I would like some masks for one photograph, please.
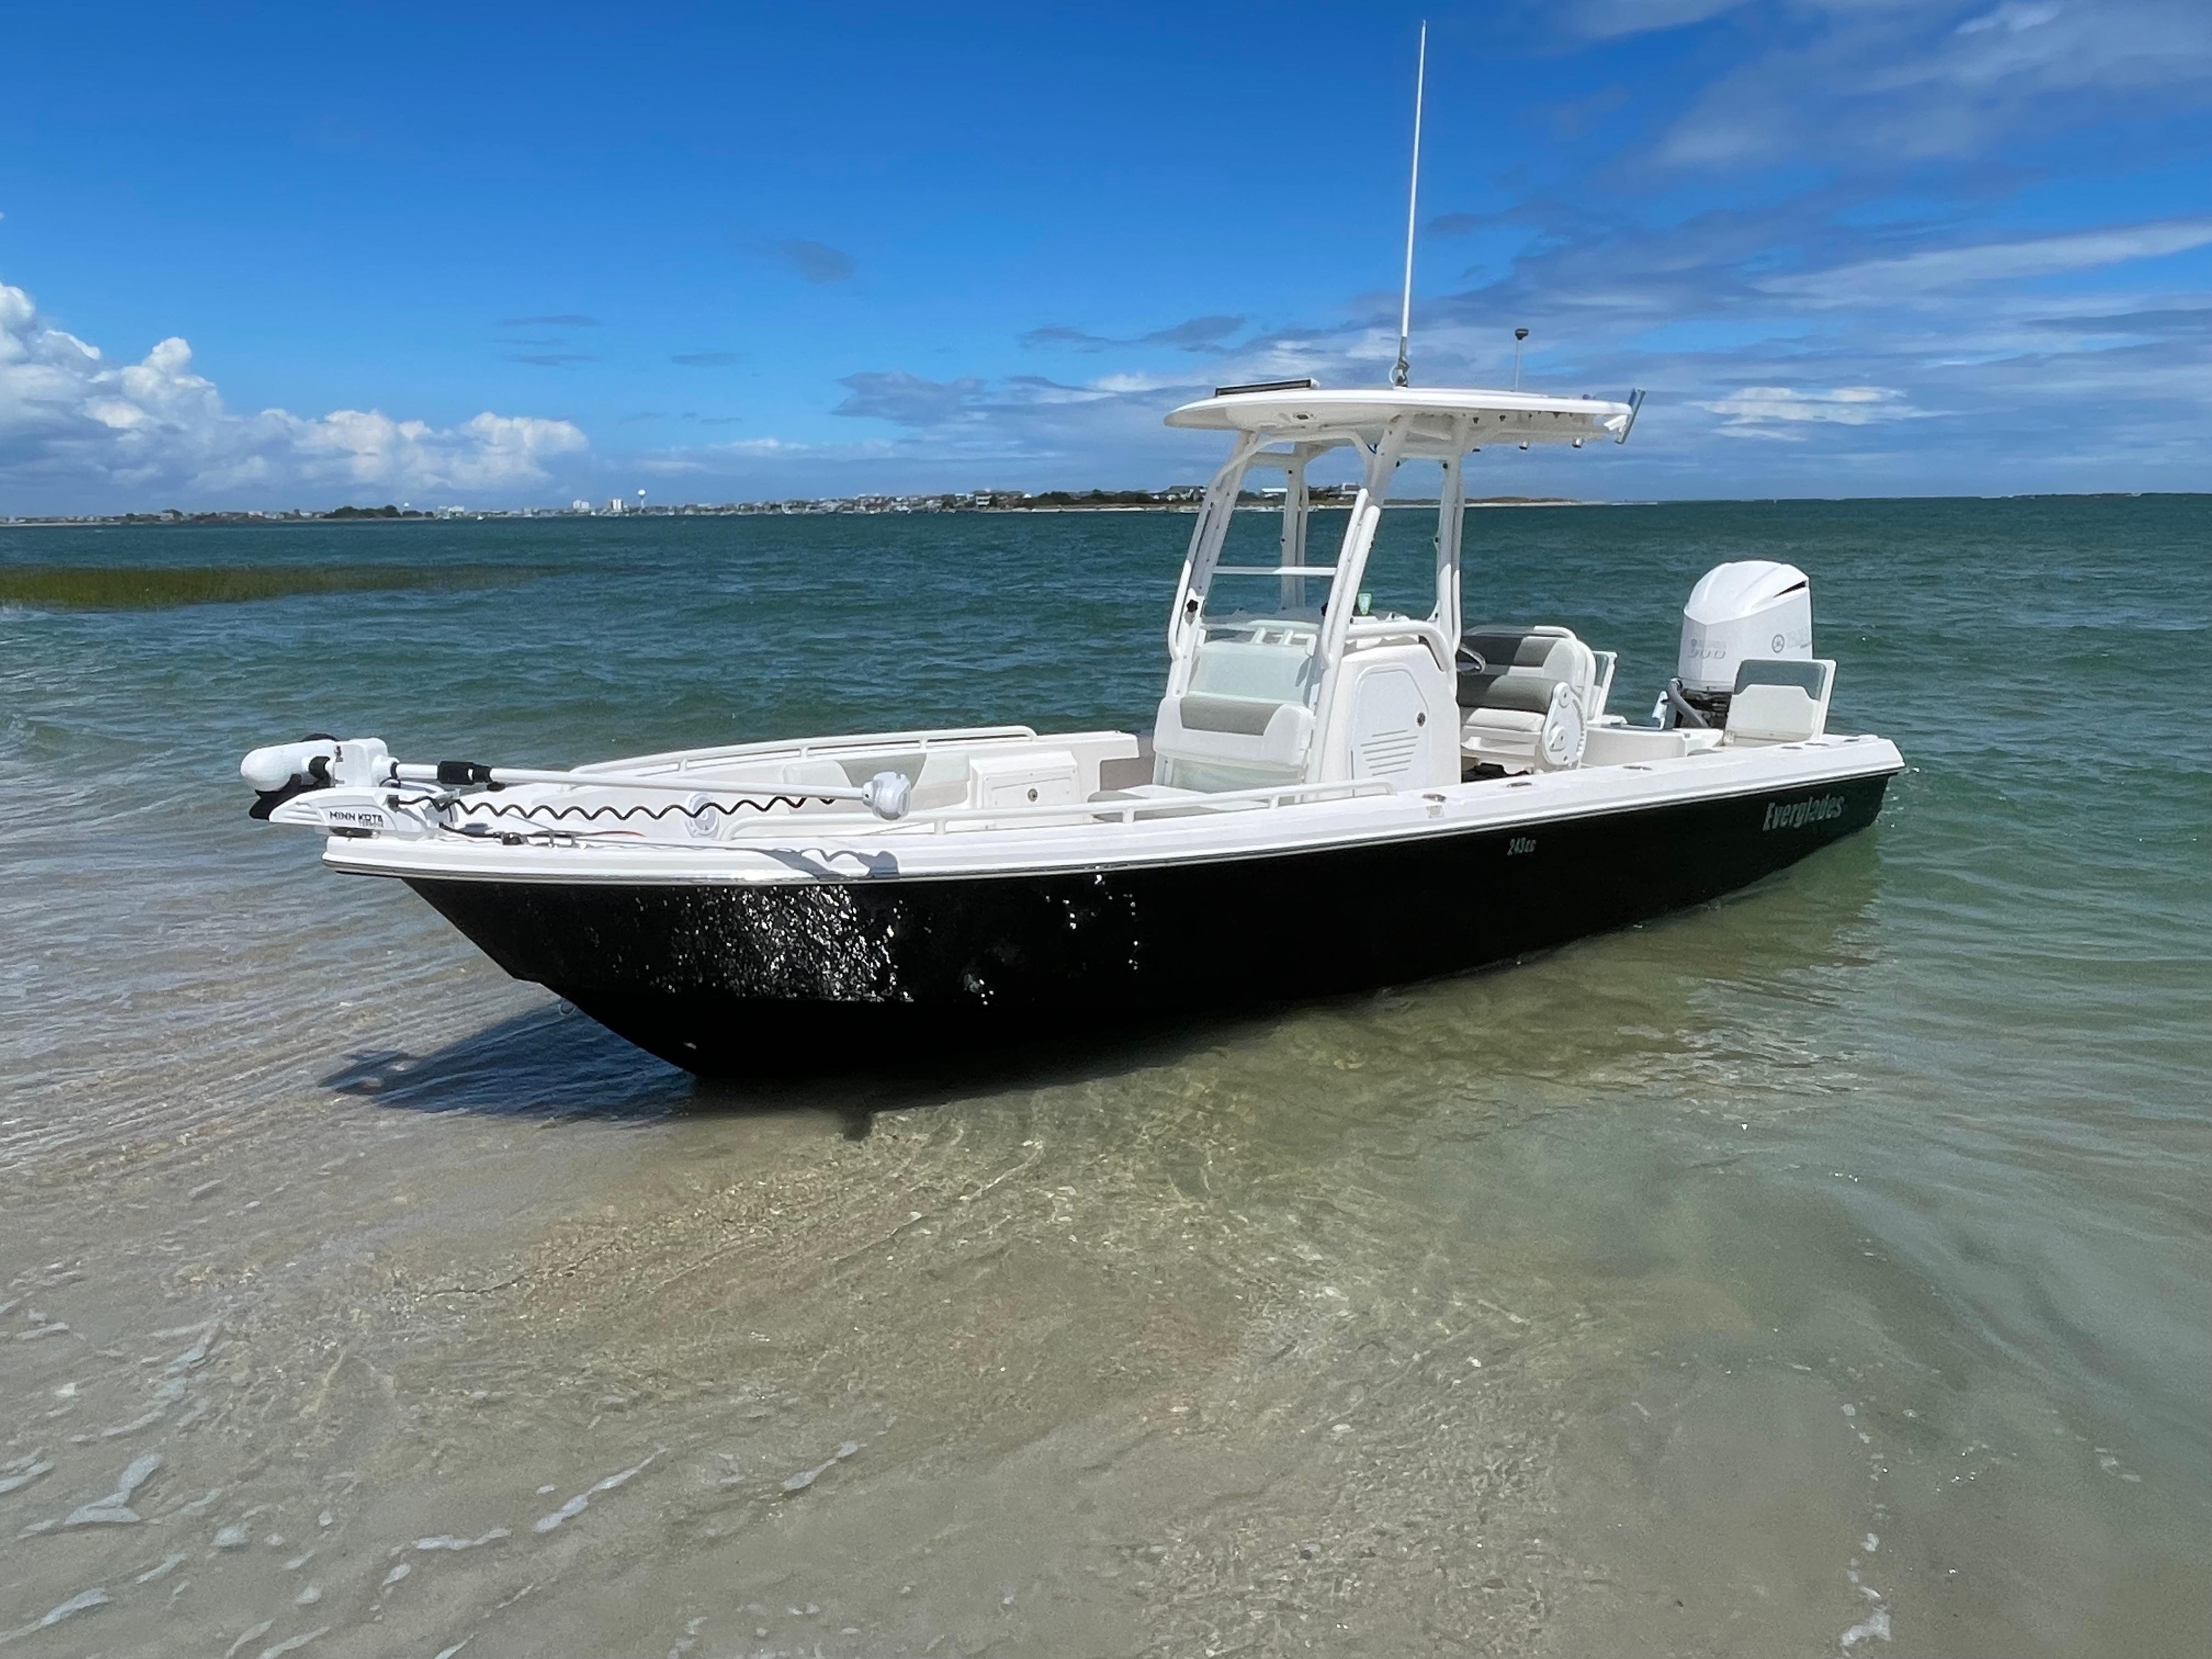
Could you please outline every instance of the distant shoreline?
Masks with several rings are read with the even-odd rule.
[[[933,517],[976,514],[1196,514],[1198,504],[1186,501],[1145,502],[1041,501],[908,509],[811,504],[803,507],[687,506],[588,513],[568,509],[474,509],[440,512],[304,514],[255,512],[27,517],[0,519],[0,529],[252,527],[255,528],[451,523],[455,521],[823,517]],[[1616,504],[1571,498],[1506,497],[1470,498],[1464,505],[1471,508],[1556,507]],[[1386,501],[1385,509],[1436,508],[1437,498],[1409,497]],[[1316,500],[1310,504],[1316,511],[1346,511],[1352,502],[1346,498]],[[1241,500],[1239,512],[1279,511],[1280,501]]]
[[[330,513],[240,511],[169,514],[37,515],[0,519],[0,529],[252,527],[584,520],[832,517],[928,517],[980,514],[1154,513],[1191,514],[1198,510],[1193,500],[1154,501],[1001,500],[988,502],[969,501],[929,507],[875,505],[890,498],[856,498],[805,502],[678,505],[610,512],[557,508],[447,509],[436,512],[343,509]],[[1469,499],[1468,508],[1739,506],[1820,503],[2198,499],[2212,495],[2212,490],[2106,490],[1977,495],[1629,498],[1616,500],[1506,496]],[[1396,499],[1382,504],[1390,510],[1436,508],[1436,497]],[[1280,501],[1245,498],[1238,501],[1238,511],[1274,511]],[[1315,509],[1337,512],[1351,506],[1349,496],[1314,500]]]

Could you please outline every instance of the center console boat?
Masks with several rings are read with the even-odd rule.
[[[1462,553],[1467,459],[1486,447],[1625,441],[1638,404],[1481,389],[1319,390],[1302,382],[1225,390],[1170,413],[1170,426],[1226,434],[1231,451],[1202,498],[1168,620],[1169,673],[1152,730],[1040,732],[1024,724],[757,742],[540,770],[467,761],[400,762],[380,740],[318,738],[256,750],[243,764],[261,817],[321,831],[331,870],[404,881],[512,975],[539,982],[641,1047],[698,1073],[746,1073],[773,1057],[893,1053],[956,1022],[1010,1033],[1046,1020],[1094,1029],[1132,1017],[1258,1007],[1466,971],[1717,897],[1873,823],[1901,757],[1889,741],[1826,729],[1835,663],[1814,656],[1809,584],[1787,564],[1726,564],[1700,581],[1685,613],[1681,659],[1651,723],[1611,712],[1616,657],[1556,623],[1466,619]],[[1376,606],[1366,580],[1387,497],[1403,464],[1439,478],[1430,592],[1402,615]],[[1316,547],[1309,465],[1349,450],[1361,476],[1340,538]],[[1252,562],[1227,556],[1249,477],[1282,479],[1273,546]]]

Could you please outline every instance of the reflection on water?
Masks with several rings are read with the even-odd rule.
[[[293,604],[24,624],[0,671],[0,752],[52,808],[1,819],[0,1178],[0,1635],[27,1653],[927,1653],[2188,1654],[2201,1647],[2212,1505],[2202,1098],[2205,774],[2168,771],[2160,797],[2083,798],[2010,726],[2008,662],[2042,661],[2032,617],[1976,659],[1939,584],[1891,568],[1902,597],[1844,593],[1845,682],[1917,760],[1877,830],[1728,902],[1487,974],[1231,1022],[1048,1037],[1014,1051],[945,1045],[894,1066],[702,1086],[491,968],[400,889],[319,876],[298,843],[245,823],[228,769],[267,731],[286,659],[322,651],[363,687],[392,671]],[[485,730],[573,721],[580,755],[613,674],[561,612],[532,610],[543,583],[502,592],[521,642],[501,678],[455,670]],[[1619,556],[1706,564],[1808,520],[1733,521],[1639,519]],[[598,593],[605,639],[657,628],[669,594],[620,568]],[[1893,602],[1951,643],[1953,680],[1929,689],[1886,641]],[[708,663],[681,656],[657,683],[703,728]],[[387,595],[392,629],[481,628]],[[2130,577],[2100,566],[2084,581],[2104,611],[2127,606]],[[404,677],[365,700],[418,711],[425,693]],[[177,779],[180,740],[222,763]]]

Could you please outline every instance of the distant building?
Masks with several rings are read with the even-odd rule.
[[[571,501],[571,510],[579,513],[588,513],[592,511],[592,503],[588,499],[578,498]]]
[[[605,512],[613,514],[620,514],[625,511],[625,503],[620,496],[609,498]]]

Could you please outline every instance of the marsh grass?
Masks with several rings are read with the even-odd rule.
[[[236,603],[294,595],[398,590],[477,587],[522,579],[529,573],[500,567],[417,566],[394,564],[301,565],[259,566],[0,566],[0,604],[58,609],[147,609],[210,603]]]

